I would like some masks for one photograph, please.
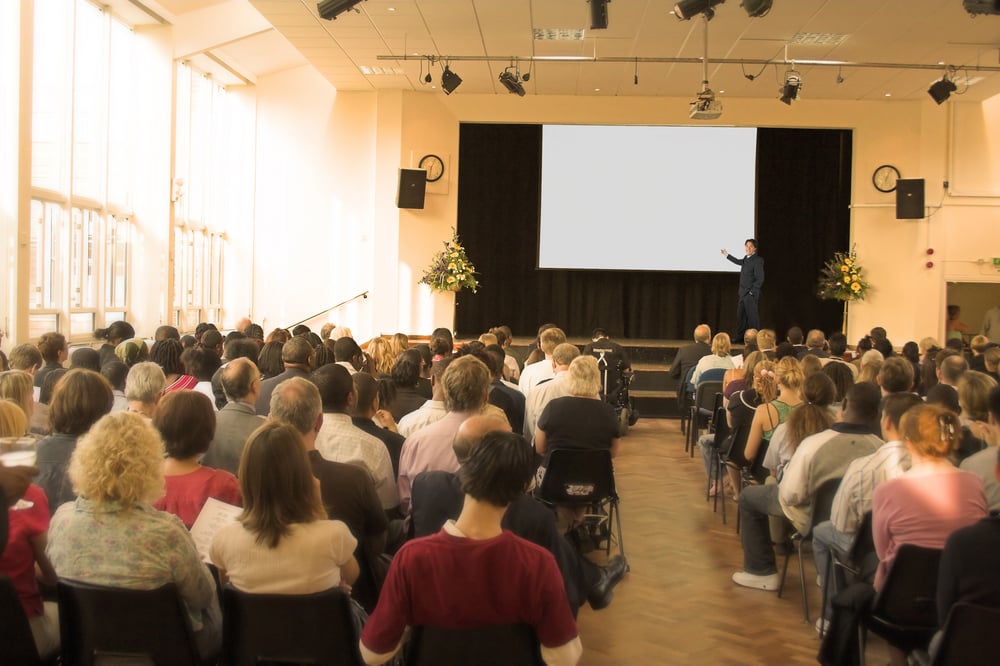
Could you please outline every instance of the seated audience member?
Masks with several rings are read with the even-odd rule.
[[[102,367],[110,361],[118,359],[116,352],[117,346],[124,341],[135,337],[135,331],[132,325],[124,321],[115,321],[107,328],[94,330],[94,339],[105,341],[98,351],[100,359],[100,363]]]
[[[224,344],[225,340],[220,332],[215,329],[211,329],[204,332],[200,339],[199,347],[209,351],[214,354],[217,359],[221,358],[224,352]]]
[[[731,369],[726,371],[723,377],[723,404],[725,405],[731,396],[735,393],[742,390],[747,387],[748,383],[752,383],[753,371],[753,367],[756,363],[765,358],[764,354],[758,351],[752,351],[741,355],[741,361],[739,365]]]
[[[395,359],[401,354],[410,348],[410,344],[408,336],[404,333],[398,332],[391,336],[389,339],[392,358]]]
[[[281,346],[281,358],[283,371],[276,375],[271,375],[261,369],[262,375],[268,376],[262,381],[256,407],[258,415],[267,416],[270,404],[271,391],[281,382],[294,377],[309,379],[313,354],[313,350],[308,341],[303,337],[293,337]]]
[[[552,553],[562,574],[568,600],[574,612],[586,601],[595,610],[603,609],[611,602],[615,585],[623,578],[627,565],[621,555],[614,556],[605,567],[599,567],[582,556],[577,548],[559,533],[553,514],[549,508],[526,493],[514,499],[503,518],[502,527],[544,548]],[[412,529],[415,537],[425,537],[439,532],[447,521],[457,519],[462,510],[463,498],[460,479],[461,470],[457,473],[435,471],[422,473],[414,480],[413,491]],[[490,432],[510,432],[510,427],[500,420],[487,416],[473,416],[466,420],[459,429],[452,447],[461,466],[466,462],[472,449]]]
[[[982,354],[985,358],[985,373],[991,377],[1000,384],[1000,347],[992,347]]]
[[[592,333],[592,340],[583,349],[582,354],[593,356],[598,359],[598,365],[602,378],[602,398],[612,400],[620,388],[622,373],[631,369],[631,361],[627,350],[615,341],[611,340],[609,334],[604,328],[595,328]]]
[[[932,403],[949,405],[957,403],[957,388],[959,379],[968,369],[968,364],[962,355],[954,350],[946,349],[939,352],[935,357],[937,383],[926,392],[927,400]]]
[[[393,352],[390,340],[380,336],[371,340],[368,344],[366,352],[372,363],[372,372],[377,376],[388,376],[392,369],[396,361],[397,357]]]
[[[433,392],[431,382],[432,369],[434,365],[433,357],[428,344],[419,344],[412,347],[412,350],[418,353],[421,361],[420,368],[420,379],[418,382],[418,391],[425,399],[430,400]]]
[[[351,337],[344,336],[337,339],[334,345],[334,351],[336,364],[340,365],[346,369],[351,375],[366,368],[367,358],[355,340]]]
[[[396,488],[396,480],[388,450],[381,440],[353,425],[350,413],[357,403],[357,396],[351,376],[341,364],[323,366],[312,375],[312,380],[318,389],[322,402],[322,424],[316,438],[316,448],[325,460],[353,464],[367,470],[372,479],[384,510],[391,513],[400,504]]]
[[[706,370],[713,369],[721,369],[726,370],[734,368],[730,354],[731,348],[731,342],[728,333],[718,333],[713,337],[711,348],[711,354],[706,355],[699,359],[692,376],[692,383],[696,385],[699,383],[701,376]]]
[[[68,348],[65,336],[54,331],[41,336],[37,345],[43,364],[34,375],[34,387],[40,388],[45,375],[52,370],[63,368],[63,363],[68,359]]]
[[[803,440],[807,437],[830,428],[835,421],[836,413],[830,409],[835,393],[833,383],[825,373],[815,372],[804,380],[802,392],[803,404],[791,412],[786,421],[775,429],[763,460],[763,465],[777,481],[781,480],[786,466]]]
[[[264,423],[264,419],[256,414],[256,405],[261,385],[260,372],[250,358],[241,357],[230,362],[222,370],[220,380],[228,400],[224,407],[216,414],[214,436],[206,454],[201,461],[203,465],[236,474],[245,444],[252,432]]]
[[[49,416],[49,408],[56,384],[69,370],[59,367],[46,374],[39,391],[38,402],[34,407],[29,423],[29,432],[35,435],[44,436],[51,434],[51,426]]]
[[[499,325],[490,330],[497,338],[497,343],[504,352],[504,379],[511,382],[517,382],[519,378],[521,369],[521,362],[512,350],[513,335],[509,326],[503,325]]]
[[[885,359],[883,355],[879,350],[871,349],[863,353],[859,360],[859,372],[856,381],[877,384],[877,378]]]
[[[363,658],[367,664],[385,664],[401,647],[407,625],[458,628],[500,624],[530,624],[541,645],[543,660],[549,664],[576,664],[583,651],[556,562],[549,552],[502,529],[502,519],[510,504],[524,494],[530,482],[534,463],[531,450],[520,436],[510,433],[488,433],[472,451],[462,467],[461,485],[466,498],[458,520],[447,522],[439,534],[407,542],[394,557],[377,606],[365,626],[360,643]]]
[[[168,338],[154,343],[150,351],[150,361],[157,363],[162,369],[166,378],[166,386],[164,390],[164,394],[177,390],[194,389],[198,382],[197,378],[186,373],[182,359],[184,348],[179,341]]]
[[[367,433],[380,439],[386,447],[393,467],[394,480],[398,474],[399,459],[405,437],[398,433],[395,422],[389,412],[381,407],[377,381],[370,375],[366,373],[355,373],[352,378],[357,397],[356,403],[351,412],[352,424]],[[374,421],[377,416],[382,423],[387,423],[389,427],[382,427]]]
[[[491,380],[488,399],[489,403],[502,409],[515,431],[522,432],[524,426],[526,406],[525,396],[514,386],[509,385],[503,381],[504,353],[498,344],[487,346],[481,359],[485,361],[491,373]]]
[[[901,544],[912,544],[927,548],[942,549],[950,535],[958,529],[972,524],[987,516],[987,505],[982,481],[976,474],[955,468],[949,459],[957,449],[961,425],[957,414],[935,405],[916,405],[902,417],[901,432],[911,458],[911,467],[903,476],[886,481],[875,489],[873,497],[873,535],[875,548],[879,558],[874,584],[876,590],[881,589]],[[905,664],[905,654],[890,643],[890,663]]]
[[[228,401],[222,381],[223,370],[232,362],[241,358],[246,358],[256,365],[259,353],[259,348],[254,340],[244,337],[238,337],[226,341],[223,362],[213,375],[211,381],[215,404],[218,410],[223,409]]]
[[[378,559],[385,547],[388,522],[371,476],[365,468],[357,465],[326,460],[316,449],[316,440],[323,418],[320,390],[313,383],[301,378],[293,378],[281,384],[273,392],[269,422],[281,422],[289,425],[299,433],[302,448],[306,451],[313,475],[318,481],[323,505],[330,520],[342,520],[358,540],[355,557],[366,559],[370,570],[379,571]]]
[[[775,360],[776,334],[773,329],[761,329],[758,333],[756,339],[758,350],[765,355],[766,360]]]
[[[758,350],[757,340],[758,330],[753,328],[748,328],[744,333],[743,343],[744,347],[742,353],[732,355],[734,369],[738,369],[742,368],[744,362],[745,356]]]
[[[407,415],[424,405],[426,399],[420,392],[418,388],[420,377],[421,359],[418,351],[409,350],[398,356],[390,371],[391,381],[395,389],[395,397],[391,405],[386,406],[395,422],[399,422]]]
[[[681,347],[678,351],[670,366],[669,376],[678,382],[678,400],[682,402],[682,391],[685,387],[681,386],[687,379],[689,370],[695,367],[702,357],[710,355],[712,351],[709,343],[712,338],[711,329],[707,324],[700,324],[694,328],[693,334],[694,342]],[[685,389],[690,392],[692,388],[689,384]]]
[[[906,359],[900,356],[894,356],[885,360],[877,377],[877,383],[881,388],[883,397],[894,393],[912,392],[914,381],[912,364]]]
[[[800,361],[807,355],[814,355],[820,358],[828,358],[830,355],[826,350],[827,343],[825,335],[822,330],[813,329],[808,332],[805,341],[805,348],[798,352],[797,357]]]
[[[203,346],[198,346],[184,351],[182,355],[182,361],[186,372],[198,381],[191,390],[202,393],[210,399],[213,409],[217,411],[215,404],[215,397],[211,381],[214,374],[220,367],[221,363],[219,356],[212,350]],[[209,331],[205,333],[217,333],[217,331]]]
[[[128,411],[128,400],[125,394],[125,387],[129,370],[127,366],[116,359],[108,363],[101,367],[100,372],[108,381],[112,388],[114,401],[111,412]]]
[[[797,360],[797,351],[801,346],[797,346],[787,341],[785,341],[777,345],[775,349],[775,362],[779,361],[787,357],[792,358]]]
[[[980,334],[972,337],[970,344],[970,348],[972,352],[972,357],[969,361],[969,369],[982,372],[986,370],[984,352],[989,348],[994,346],[986,336]]]
[[[222,578],[241,591],[262,594],[309,594],[340,586],[349,587],[357,578],[360,569],[353,555],[357,542],[344,522],[327,519],[318,487],[298,431],[289,424],[269,421],[250,437],[240,468],[240,485],[245,505],[237,521],[220,529],[213,539],[210,555]]]
[[[130,369],[126,378],[125,389],[125,396],[128,402],[128,411],[139,415],[148,420],[152,419],[158,404],[163,395],[166,384],[166,378],[160,366],[152,362],[144,362],[135,365]]]
[[[257,364],[261,373],[262,379],[265,379],[277,376],[284,372],[284,364],[282,360],[282,350],[285,342],[280,341],[272,341],[263,345],[258,354]]]
[[[160,325],[154,333],[154,343],[166,339],[173,339],[179,341],[182,339],[179,331],[175,326],[169,325]]]
[[[989,400],[990,392],[997,387],[997,382],[987,374],[974,371],[966,371],[959,380],[957,388],[959,404],[961,409],[960,418],[962,424],[959,445],[955,455],[958,463],[979,452],[992,443],[995,436],[995,429],[989,424]]]
[[[490,379],[489,371],[482,362],[472,356],[463,356],[452,361],[443,374],[441,383],[443,388],[446,413],[444,417],[424,427],[407,437],[401,453],[398,480],[400,510],[405,515],[409,513],[410,488],[413,479],[421,472],[437,470],[455,472],[459,468],[452,447],[455,435],[462,422],[469,417],[481,413],[486,403]]]
[[[50,407],[50,418],[53,434],[40,441],[37,448],[36,465],[40,471],[36,482],[44,491],[53,512],[63,504],[72,501],[76,496],[66,472],[79,438],[88,432],[99,419],[110,411],[113,401],[112,388],[101,375],[87,370],[70,370],[56,385]]]
[[[546,380],[552,379],[554,375],[552,363],[552,353],[557,346],[566,342],[566,335],[560,328],[552,327],[542,332],[539,337],[539,348],[545,357],[536,362],[525,366],[520,376],[518,384],[519,388],[526,396],[530,395],[535,386]]]
[[[209,497],[238,507],[241,502],[239,483],[234,475],[224,470],[202,466],[199,460],[209,448],[215,433],[215,413],[210,398],[196,391],[176,391],[166,395],[160,403],[152,422],[163,440],[166,453],[164,464],[165,495],[153,503],[154,508],[177,515],[189,530]]]
[[[762,483],[768,474],[763,466],[763,459],[774,431],[781,424],[785,422],[793,410],[799,407],[803,402],[801,392],[804,379],[800,364],[795,358],[788,356],[774,364],[773,377],[765,377],[775,383],[778,395],[772,400],[758,406],[754,412],[743,456],[753,476]],[[731,476],[734,487],[738,487],[738,480]]]
[[[802,371],[804,379],[821,370],[823,365],[820,357],[814,354],[804,354],[800,362],[800,367]]]
[[[121,342],[115,349],[115,355],[120,361],[130,368],[138,363],[149,361],[149,349],[145,341],[140,338],[133,338]]]
[[[849,353],[847,348],[848,344],[847,337],[843,332],[837,331],[829,335],[827,343],[829,354],[827,361],[835,361],[848,362]]]
[[[836,410],[838,410],[847,392],[854,383],[854,377],[853,364],[834,362],[824,365],[823,372],[829,376],[834,383],[835,389],[835,398],[832,407]]]
[[[429,340],[429,347],[432,354],[432,363],[452,356],[454,348],[454,340],[451,331],[445,328],[437,328],[432,333]]]
[[[554,375],[552,379],[537,386],[526,400],[525,415],[522,432],[527,440],[533,444],[539,418],[546,407],[552,400],[569,395],[568,387],[569,379],[568,371],[571,363],[580,356],[580,351],[576,346],[570,343],[562,343],[555,348],[551,355],[551,362]]]
[[[176,516],[153,509],[149,502],[157,497],[163,490],[163,443],[154,428],[136,414],[117,413],[105,416],[81,439],[70,464],[69,475],[78,499],[59,508],[52,518],[47,553],[60,577],[98,585],[148,590],[174,582],[189,617],[198,649],[203,658],[209,659],[218,653],[221,642],[221,616],[215,582],[209,570],[202,562],[191,536]]]
[[[56,585],[56,574],[45,552],[50,515],[48,502],[41,488],[31,483],[23,493],[24,502],[8,507],[8,501],[0,501],[0,511],[6,511],[8,528],[6,545],[0,538],[0,572],[9,578],[28,620],[37,651],[43,660],[53,655],[59,644],[58,608],[55,602],[43,600],[38,584],[39,580],[49,585]],[[18,405],[6,400],[0,400],[0,437],[22,437],[27,428],[27,417]]]
[[[276,328],[267,335],[264,343],[275,342],[286,343],[292,336],[287,330],[280,328]]]
[[[878,419],[879,389],[871,383],[858,383],[853,386],[846,397],[840,418],[831,428],[806,438],[799,446],[789,463],[779,484],[746,487],[740,495],[741,538],[744,552],[744,569],[733,574],[732,581],[741,586],[770,591],[776,590],[779,582],[774,549],[771,541],[768,516],[787,517],[798,532],[804,535],[810,525],[816,491],[826,480],[842,478],[851,460],[874,452],[882,442],[870,429],[869,422]]]
[[[983,480],[985,492],[991,513],[1000,511],[1000,485],[994,472],[996,465],[998,446],[1000,439],[998,435],[1000,424],[1000,387],[991,389],[988,400],[988,425],[992,433],[988,447],[964,459],[960,464],[961,469],[976,473]]]
[[[919,347],[917,343],[913,341],[909,341],[903,345],[901,352],[901,357],[905,359],[910,363],[913,374],[913,386],[912,391],[918,394],[922,394],[923,387]]]
[[[405,437],[410,435],[426,426],[439,420],[447,414],[444,401],[444,389],[442,381],[443,375],[452,361],[452,356],[433,363],[431,376],[432,397],[417,409],[397,421],[397,428],[400,434]]]
[[[24,412],[30,425],[36,406],[34,395],[32,374],[22,370],[8,370],[0,373],[0,399],[9,400],[18,405]]]

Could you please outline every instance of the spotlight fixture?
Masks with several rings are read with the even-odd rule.
[[[433,78],[430,72],[431,71],[428,71],[424,78],[425,83],[431,83],[433,80]]]
[[[692,119],[703,120],[712,120],[720,117],[723,111],[723,107],[721,101],[717,101],[714,93],[708,86],[708,82],[704,80],[702,89],[697,95],[694,101],[690,103],[689,117]]]
[[[948,74],[945,74],[942,79],[933,83],[928,89],[928,93],[937,104],[941,104],[950,98],[951,94],[957,90],[956,84],[949,78]]]
[[[591,16],[591,23],[590,27],[592,30],[608,28],[608,12],[607,5],[610,0],[589,0]]]
[[[510,93],[515,93],[520,96],[524,96],[526,92],[516,72],[511,71],[512,67],[507,67],[499,76],[499,80]]]
[[[363,0],[321,0],[317,5],[317,9],[320,17],[327,20],[334,20],[340,14],[353,8]]]
[[[445,65],[441,78],[441,86],[445,93],[450,95],[462,82],[462,79],[450,69],[448,65]]]
[[[779,91],[781,93],[780,100],[787,105],[791,105],[792,100],[797,99],[798,94],[802,86],[802,82],[801,75],[795,69],[790,69],[786,71],[784,84]]]
[[[688,20],[699,14],[704,14],[707,20],[711,20],[715,13],[713,8],[717,5],[725,2],[725,0],[681,0],[674,5],[673,12],[679,20]]]
[[[765,16],[772,8],[773,0],[742,0],[740,4],[745,10],[750,18]]]

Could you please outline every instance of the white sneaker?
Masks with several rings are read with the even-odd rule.
[[[814,628],[819,637],[824,637],[830,625],[830,620],[827,620],[822,617],[819,617],[814,624]]]
[[[737,571],[732,576],[733,583],[745,587],[769,591],[776,591],[780,583],[780,576],[776,573],[768,575],[757,575],[749,573],[745,571]]]
[[[821,575],[817,574],[816,581],[816,586],[822,588],[822,579]]]

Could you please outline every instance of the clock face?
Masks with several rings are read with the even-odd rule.
[[[433,154],[429,154],[422,157],[418,163],[418,167],[427,171],[426,180],[429,182],[436,182],[443,176],[444,170],[444,164],[441,158]]]
[[[883,165],[876,168],[873,173],[872,180],[873,184],[877,190],[888,193],[894,191],[897,186],[897,181],[900,177],[900,173],[898,169],[891,165]]]

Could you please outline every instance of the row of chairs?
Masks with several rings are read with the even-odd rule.
[[[130,590],[62,580],[58,583],[61,647],[58,657],[48,661],[66,666],[119,665],[192,666],[219,663],[234,666],[266,664],[302,664],[358,666],[362,664],[348,595],[338,588],[307,595],[247,594],[228,587],[223,590],[223,654],[204,661],[199,655],[183,604],[173,583],[151,590]],[[468,663],[502,666],[508,664],[542,664],[539,643],[530,625],[494,625],[466,629],[416,628],[409,644],[406,663],[415,666]],[[27,621],[8,577],[0,577],[0,655],[4,664],[41,665]]]

